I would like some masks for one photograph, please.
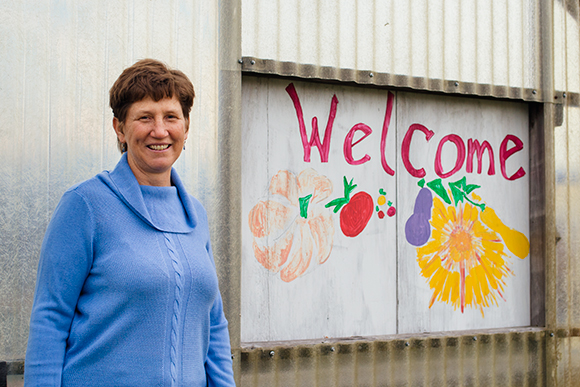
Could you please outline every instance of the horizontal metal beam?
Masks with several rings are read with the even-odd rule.
[[[239,61],[242,66],[242,72],[287,77],[325,81],[333,81],[380,87],[393,87],[405,89],[478,97],[489,97],[501,99],[520,100],[534,102],[565,104],[567,98],[572,105],[577,106],[580,99],[578,93],[568,93],[561,91],[556,91],[552,93],[546,93],[539,89],[534,89],[511,87],[500,85],[483,84],[448,80],[417,77],[397,74],[381,73],[371,71],[348,69],[291,62],[286,62],[250,57],[242,57]]]

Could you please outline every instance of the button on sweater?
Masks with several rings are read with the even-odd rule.
[[[198,201],[187,193],[177,173],[172,169],[172,187],[139,186],[124,156],[112,172],[106,171],[67,190],[54,213],[44,238],[39,265],[25,366],[25,386],[234,386],[229,338],[211,250],[206,212]]]

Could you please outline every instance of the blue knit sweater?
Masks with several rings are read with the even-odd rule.
[[[63,196],[54,213],[44,238],[39,265],[25,366],[25,386],[234,386],[227,321],[224,316],[211,249],[206,212],[197,200],[188,195],[176,172],[172,170],[171,178],[174,187],[140,187],[124,156],[112,172],[106,171],[69,189]]]

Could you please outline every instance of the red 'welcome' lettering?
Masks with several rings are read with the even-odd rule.
[[[442,138],[442,139],[439,143],[435,159],[435,171],[438,176],[442,178],[446,178],[453,175],[460,170],[463,165],[465,158],[465,146],[461,137],[455,134],[451,134]],[[442,149],[445,142],[450,141],[454,143],[457,149],[457,153],[455,166],[450,172],[446,173],[443,172],[441,157]]]
[[[459,172],[465,163],[467,173],[473,173],[473,160],[476,155],[478,164],[477,173],[482,174],[484,153],[487,151],[489,162],[487,174],[491,176],[495,174],[494,154],[493,148],[488,141],[479,142],[479,140],[470,138],[467,142],[467,156],[465,143],[459,134],[448,134],[441,139],[438,145],[434,162],[435,173],[442,178],[447,178]],[[333,125],[337,112],[338,99],[336,95],[332,95],[330,110],[323,141],[320,141],[317,116],[312,118],[312,130],[310,140],[307,133],[301,104],[294,86],[291,82],[285,89],[292,100],[297,116],[300,134],[304,152],[304,162],[311,162],[311,146],[316,146],[319,150],[322,162],[328,162]],[[427,142],[434,136],[434,132],[418,122],[410,125],[403,139],[401,146],[401,156],[404,167],[412,177],[421,178],[427,176],[424,168],[415,168],[410,160],[412,139],[415,132],[419,131],[423,133]],[[344,140],[343,147],[343,153],[346,162],[351,165],[361,165],[371,160],[371,156],[367,154],[356,160],[353,155],[353,147],[372,134],[372,129],[367,125],[361,122],[351,127]],[[507,134],[500,146],[500,163],[502,176],[506,179],[512,181],[523,177],[526,173],[522,166],[512,175],[508,177],[506,163],[508,158],[523,149],[523,142],[516,135]],[[385,153],[387,137],[394,103],[394,93],[388,92],[386,108],[380,142],[381,164],[387,174],[394,176],[395,172],[387,163]],[[443,171],[442,161],[444,157],[444,146],[446,142],[452,142],[456,148],[455,166],[448,172]],[[359,131],[363,133],[362,137],[353,142],[355,134]],[[515,145],[508,149],[510,141]]]
[[[415,131],[420,131],[424,133],[427,141],[428,141],[434,136],[434,132],[428,129],[424,126],[420,124],[415,123],[410,126],[406,133],[402,143],[401,150],[401,155],[403,163],[408,172],[414,177],[422,178],[427,174],[423,168],[417,169],[414,168],[410,161],[410,148],[412,136]]]
[[[525,172],[521,166],[512,176],[508,177],[506,170],[506,163],[507,159],[515,153],[523,149],[523,142],[517,137],[513,135],[506,135],[500,146],[500,161],[501,171],[504,178],[511,181],[518,179],[524,176]],[[508,149],[507,150],[508,142],[511,141],[515,144],[512,148]]]
[[[352,154],[352,148],[357,144],[367,137],[372,133],[372,129],[367,125],[362,123],[358,123],[351,128],[345,139],[343,149],[345,159],[349,164],[354,165],[359,165],[364,163],[370,160],[370,156],[366,153],[360,160],[354,160]],[[356,131],[361,131],[365,134],[361,138],[354,143],[352,142],[354,135]]]
[[[482,171],[483,155],[486,149],[488,151],[489,161],[488,175],[495,175],[494,156],[493,149],[487,140],[480,144],[477,139],[468,139],[468,146],[466,170],[467,173],[473,173],[473,157],[474,153],[477,153],[478,167],[477,173],[481,175]]]
[[[395,171],[391,169],[387,163],[385,154],[386,140],[390,123],[391,116],[394,102],[394,93],[388,92],[387,102],[385,115],[381,137],[380,147],[381,159],[382,166],[386,173],[394,177]]]
[[[334,94],[331,101],[331,106],[324,136],[322,143],[320,141],[318,129],[317,118],[313,116],[312,123],[312,130],[311,139],[308,141],[301,104],[294,86],[291,82],[285,89],[289,95],[293,102],[297,115],[304,152],[304,162],[310,162],[311,157],[311,149],[313,145],[319,148],[322,162],[328,162],[330,143],[334,120],[336,115],[338,100]]]

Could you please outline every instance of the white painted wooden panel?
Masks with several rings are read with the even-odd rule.
[[[243,87],[242,214],[242,341],[246,342],[392,334],[523,326],[530,325],[529,270],[529,184],[528,113],[526,104],[409,93],[394,94],[381,90],[263,78],[245,77]],[[334,214],[325,205],[344,194],[343,178],[358,184],[350,196],[362,191],[369,193],[373,208],[369,223],[354,237],[341,221],[357,205],[355,200]],[[320,146],[311,146],[309,162],[301,136],[297,110],[302,110],[307,143],[312,140],[313,117],[317,118]],[[299,190],[296,181],[307,172],[323,183],[315,190]],[[302,272],[289,270],[312,250],[313,256]],[[334,96],[336,101],[331,137],[324,139]],[[299,201],[314,193],[307,212],[300,213]],[[316,257],[321,244],[331,249],[320,265]],[[310,222],[315,218],[330,220],[325,227]],[[382,131],[386,132],[383,163],[381,156]],[[323,158],[325,144],[329,148],[326,162]],[[416,207],[416,199],[421,190],[423,198]],[[384,121],[389,109],[393,117]],[[321,187],[328,191],[321,199]],[[479,153],[477,145],[487,149]]]
[[[444,203],[433,189],[428,189],[434,200],[445,205],[439,206],[429,203],[429,240],[417,241],[418,247],[412,245],[407,230],[407,222],[413,212],[421,178],[413,176],[404,164],[405,154],[398,155],[398,200],[400,209],[398,221],[399,333],[410,333],[520,326],[530,325],[529,258],[527,251],[529,247],[529,168],[528,113],[526,104],[406,93],[397,93],[397,117],[398,149],[403,149],[404,138],[413,124],[420,123],[432,136],[428,142],[423,132],[415,131],[411,138],[408,159],[414,169],[424,169],[424,182],[431,182],[441,178],[436,172],[436,161],[440,159],[443,175],[453,170],[458,158],[464,160],[457,172],[441,180],[451,204]],[[494,172],[490,171],[489,152],[484,153],[481,173],[478,173],[478,158],[473,156],[473,172],[467,172],[469,140],[487,141],[493,151]],[[450,184],[465,178],[466,185],[480,185],[460,201],[454,200]],[[508,155],[517,141],[521,139],[523,149]],[[471,209],[471,217],[453,217],[453,212],[459,213],[463,209],[467,214]],[[514,180],[508,180],[504,175],[511,178],[521,168],[526,174]],[[477,205],[486,204],[485,210],[467,203],[468,199]],[[503,223],[490,221],[494,212]],[[458,157],[460,148],[465,149],[465,155]],[[503,173],[501,160],[502,156],[506,160]],[[475,290],[470,290],[469,283],[476,284]],[[436,266],[441,266],[437,273],[431,273]],[[438,221],[436,214],[446,211]],[[501,151],[502,141],[505,146],[503,156]],[[508,134],[513,140],[504,140]],[[449,297],[445,297],[445,291],[450,291]],[[441,146],[440,157],[436,156]],[[470,303],[469,294],[474,296]]]
[[[376,335],[396,333],[396,216],[386,216],[389,200],[395,209],[395,177],[386,173],[381,162],[380,145],[388,98],[388,91],[260,78],[246,77],[243,84],[242,216],[242,342]],[[332,189],[319,203],[309,203],[307,219],[301,218],[296,195],[274,195],[268,188],[274,176],[282,176],[281,171],[287,171],[295,176],[310,170]],[[317,117],[322,144],[334,95],[338,101],[327,161],[322,163],[319,148],[312,146],[310,163],[305,161],[297,113],[289,93],[285,90],[292,82],[303,112],[307,138],[311,139],[313,117]],[[296,276],[288,275],[287,267],[299,261],[291,258],[295,251],[318,251],[318,247],[299,240],[300,230],[306,235],[326,235],[324,246],[332,248],[325,262],[320,265],[314,255],[304,274]],[[276,242],[286,237],[293,232],[290,256],[284,265],[262,265],[253,247],[254,241],[261,246],[275,246]],[[352,161],[369,156],[371,160],[359,165],[349,165],[345,158],[344,141],[352,127],[363,122],[370,129],[369,136],[352,148]],[[358,206],[370,212],[367,226],[357,236],[347,236],[353,227],[341,227],[340,216]],[[324,205],[337,198],[344,197],[344,177],[357,185],[351,195],[352,201],[335,214]],[[392,168],[395,164],[395,131],[391,128],[386,141],[386,160]],[[260,238],[259,227],[270,216],[272,228],[266,237]],[[270,200],[281,203],[282,207],[268,207],[271,211],[260,211],[260,204]],[[330,221],[326,226],[305,223],[317,215]],[[285,218],[276,211],[287,208],[292,213]],[[353,143],[362,137],[363,132],[356,131]],[[377,202],[380,196],[385,196],[385,203],[380,206]],[[360,197],[367,197],[371,202],[358,201]],[[386,215],[381,219],[375,206]],[[396,115],[393,109],[391,122],[395,123]],[[307,190],[297,195],[302,196],[313,192]],[[271,258],[281,257],[272,253]]]

